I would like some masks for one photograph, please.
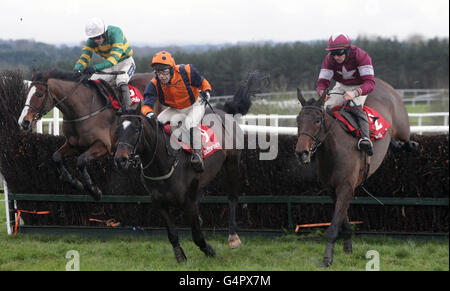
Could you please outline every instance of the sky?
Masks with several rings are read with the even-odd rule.
[[[362,36],[372,37],[381,36],[403,40],[418,34],[425,38],[442,37],[449,37],[449,0],[257,0],[172,0],[168,1],[142,0],[112,0],[104,1],[82,0],[0,0],[0,39],[30,39],[51,44],[77,45],[86,40],[84,29],[86,21],[92,17],[101,17],[108,24],[120,27],[131,44],[152,46],[169,45],[215,44],[266,41],[285,42],[319,40],[328,39],[330,35],[336,32],[345,32],[353,39]]]

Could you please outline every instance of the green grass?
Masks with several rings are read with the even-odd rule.
[[[406,107],[408,113],[417,113],[440,112],[449,112],[449,103],[447,99],[446,102],[437,102],[429,104],[417,104],[414,106],[411,104],[407,104]],[[444,117],[422,117],[422,125],[444,125]],[[418,125],[418,117],[410,117],[410,121],[411,125]]]
[[[172,248],[165,236],[155,236],[147,238],[117,238],[103,239],[70,235],[64,236],[46,236],[26,235],[10,236],[6,235],[4,202],[2,201],[0,209],[0,222],[2,226],[0,236],[0,270],[65,270],[67,263],[71,260],[66,258],[66,252],[74,250],[80,254],[80,270],[180,270],[184,271],[237,270],[247,271],[286,270],[321,270],[317,266],[321,261],[325,245],[324,234],[320,231],[310,235],[299,236],[291,234],[275,237],[241,236],[242,244],[239,249],[229,251],[226,237],[222,235],[207,236],[207,240],[217,252],[216,258],[207,258],[192,241],[190,237],[181,237],[180,242],[188,258],[187,262],[179,264],[175,261]],[[380,270],[449,270],[449,249],[448,240],[417,241],[386,238],[355,237],[353,245],[353,255],[344,254],[341,241],[336,242],[334,263],[329,270],[364,270],[369,260],[365,257],[368,250],[377,250],[380,256]],[[0,200],[5,198],[1,195]]]

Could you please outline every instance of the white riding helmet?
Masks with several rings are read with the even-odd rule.
[[[93,38],[103,34],[106,32],[106,27],[103,20],[100,18],[96,17],[88,20],[85,27],[85,32],[88,38]]]

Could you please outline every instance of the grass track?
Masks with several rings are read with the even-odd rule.
[[[223,270],[230,271],[279,271],[322,270],[316,267],[321,260],[325,245],[323,233],[319,231],[313,234],[304,236],[284,235],[273,237],[241,236],[242,244],[238,250],[229,250],[226,237],[222,235],[207,236],[207,240],[215,249],[217,254],[216,258],[208,258],[195,246],[190,237],[181,237],[180,241],[188,259],[187,263],[176,264],[171,246],[165,236],[157,236],[146,238],[116,238],[104,239],[76,236],[36,236],[28,235],[10,236],[6,235],[4,202],[2,201],[0,209],[0,222],[2,226],[0,236],[0,270],[64,270],[70,259],[66,259],[66,253],[71,250],[76,250],[80,254],[80,270],[148,270],[213,271]],[[370,250],[377,250],[380,256],[380,269],[388,271],[397,270],[449,270],[449,240],[435,240],[429,241],[380,238],[356,237],[353,244],[353,255],[347,255],[343,253],[341,240],[336,243],[334,264],[328,270],[365,270],[367,262],[366,253]],[[0,194],[0,200],[5,199]]]

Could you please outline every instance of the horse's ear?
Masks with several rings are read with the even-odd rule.
[[[141,109],[142,107],[142,102],[141,100],[138,104],[137,109],[136,107],[135,112],[137,115],[141,115],[142,113]]]
[[[302,106],[304,106],[304,105],[306,102],[300,89],[301,88],[297,88],[297,97]]]
[[[323,105],[325,101],[325,99],[329,92],[328,90],[324,90],[318,101],[319,105],[320,105],[324,106]]]
[[[45,82],[49,80],[47,79],[50,79],[51,75],[51,71],[48,71],[48,72],[44,74],[44,80]]]

